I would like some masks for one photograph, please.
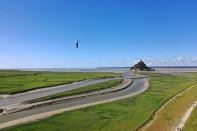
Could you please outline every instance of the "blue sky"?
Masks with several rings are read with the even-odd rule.
[[[169,65],[197,65],[197,15],[197,0],[98,0],[11,0],[0,0],[0,68],[66,68],[89,67],[112,66],[130,66],[140,59],[144,60],[150,65],[161,65],[165,66]],[[76,39],[81,39],[80,48],[76,50],[74,43]]]

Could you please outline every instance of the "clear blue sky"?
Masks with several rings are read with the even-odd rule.
[[[197,0],[0,0],[0,68],[59,68],[93,67],[106,66],[130,66],[139,59],[144,59],[150,65],[197,65]],[[80,48],[76,50],[74,43],[76,39],[81,39]]]

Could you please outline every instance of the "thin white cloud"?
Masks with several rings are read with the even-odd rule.
[[[146,58],[142,59],[147,65],[152,66],[197,66],[197,57],[183,57],[179,56],[179,57],[166,58],[160,59]],[[139,62],[138,58],[137,60],[134,60],[134,64],[135,63]]]
[[[185,59],[182,57],[177,57],[177,61],[181,61]]]

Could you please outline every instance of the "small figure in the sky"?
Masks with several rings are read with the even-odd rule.
[[[78,39],[76,42],[76,48],[79,48],[79,45],[80,41]]]

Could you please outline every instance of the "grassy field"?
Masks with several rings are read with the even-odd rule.
[[[174,128],[176,124],[180,121],[182,117],[190,106],[197,100],[197,85],[190,90],[183,93],[181,94],[183,95],[179,96],[168,104],[158,113],[156,118],[149,128],[146,129],[146,131],[158,131],[159,128],[160,130],[161,131],[169,131]]]
[[[34,130],[39,131],[45,130],[52,131],[64,131],[62,130],[71,131],[128,131],[132,131],[136,129],[149,119],[150,119],[154,111],[158,108],[166,101],[171,97],[194,84],[196,81],[196,76],[192,75],[193,76],[176,76],[157,74],[146,74],[151,77],[149,89],[145,92],[137,96],[131,98],[105,104],[98,105],[64,113],[50,117],[46,119],[27,124],[17,126],[5,129],[2,131],[13,131],[11,130],[20,131]]]
[[[16,71],[0,70],[0,94],[10,94],[22,92],[40,88],[48,87],[56,85],[72,83],[73,82],[80,81],[88,79],[102,78],[113,77],[117,77],[121,76],[120,74],[112,73],[86,73],[66,72],[41,72],[21,71]]]
[[[109,88],[114,87],[121,84],[122,83],[122,79],[118,79],[116,80],[112,80],[104,82],[97,84],[92,85],[83,87],[76,89],[75,89],[68,91],[60,93],[59,93],[45,97],[33,100],[31,101],[34,102],[35,102],[47,100],[58,98],[68,96],[79,94],[87,93],[91,92],[105,89]]]
[[[184,131],[197,131],[197,106],[192,113],[191,116],[187,122],[183,130]]]

